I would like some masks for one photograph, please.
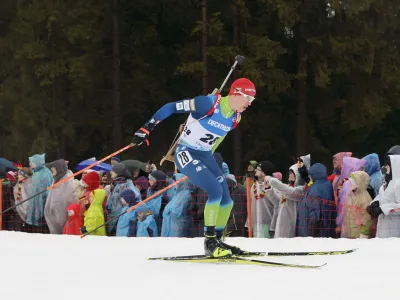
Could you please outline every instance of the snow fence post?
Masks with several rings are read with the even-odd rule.
[[[252,229],[253,231],[252,224],[252,219],[251,200],[251,196],[250,192],[251,188],[251,177],[250,179],[251,173],[246,172],[246,183],[247,201],[247,212],[248,218],[247,216],[248,224],[248,237],[251,238],[253,237]]]

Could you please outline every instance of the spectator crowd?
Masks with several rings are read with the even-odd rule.
[[[73,174],[64,158],[46,164],[45,154],[35,154],[29,158],[29,166],[24,166],[20,163],[15,164],[18,171],[8,171],[7,181],[3,182],[2,197],[3,210],[17,204],[15,208],[3,215],[3,229],[37,233],[79,235],[84,233],[103,236],[148,237],[203,237],[204,219],[204,208],[208,195],[186,179],[134,209],[129,209],[185,176],[177,172],[164,172],[155,166],[137,161],[121,161],[117,156],[111,159],[111,171],[90,169],[82,173],[81,178],[65,179]],[[234,204],[225,232],[227,236],[249,236],[249,232],[257,238],[327,237],[334,238],[347,238],[400,237],[400,145],[389,148],[382,165],[377,154],[373,153],[361,158],[354,157],[351,152],[341,152],[332,156],[332,172],[328,174],[327,166],[313,161],[310,154],[298,157],[295,163],[288,168],[288,177],[285,181],[270,161],[250,161],[244,177],[237,177],[230,173],[229,167],[218,152],[213,156],[226,177]],[[54,188],[46,189],[59,182]],[[247,215],[249,206],[252,214]],[[251,182],[246,186],[246,178]]]

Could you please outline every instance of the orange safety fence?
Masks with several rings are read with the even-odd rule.
[[[226,229],[226,235],[233,237],[274,237],[284,222],[277,220],[278,214],[289,206],[289,201],[277,191],[277,198],[273,199],[267,197],[255,200],[255,191],[252,178],[248,177],[244,180],[238,176],[235,183],[230,182],[230,193],[234,203]],[[168,192],[164,193],[155,199],[150,200],[148,204],[157,226],[157,235],[161,236],[165,227],[166,218],[176,218],[172,222],[180,222],[181,229],[179,233],[172,233],[180,237],[202,237],[204,228],[204,208],[208,198],[206,193],[197,187],[190,186],[190,198],[185,205],[181,207],[182,211],[179,217],[172,208],[173,195]],[[304,214],[302,210],[297,210],[297,219],[303,219],[303,223],[296,220],[296,208],[299,202],[290,204],[294,213],[291,220],[286,221],[292,225],[292,235],[304,236],[304,232],[308,235],[318,237],[324,231],[328,231],[330,237],[336,238],[344,234],[336,225],[337,219],[337,208],[334,201],[325,199],[309,197],[304,201],[308,201],[308,205],[317,205],[320,209],[320,213],[323,218],[313,223],[310,216]],[[0,216],[0,229],[36,233],[52,233],[44,212],[36,227],[25,222],[20,209],[13,209]],[[341,205],[339,209],[343,216],[343,230],[358,232],[365,229],[369,222],[373,223],[370,217],[366,212],[365,207],[355,206],[350,203]],[[70,203],[76,202],[78,206],[78,214],[82,225],[84,221],[84,212],[91,206],[91,200],[85,187],[79,184],[79,180],[75,180],[76,199],[68,199]],[[17,202],[14,198],[18,186],[7,181],[0,181],[2,185],[0,192],[0,212],[12,206]],[[103,203],[104,222],[115,216],[107,205],[107,197]],[[111,236],[117,235],[118,221],[114,225],[106,225],[106,235]],[[58,211],[63,214],[66,222],[68,218],[66,208],[64,207]],[[142,200],[150,197],[145,188],[142,192]],[[108,182],[103,185],[110,195],[112,189]],[[132,224],[133,229],[129,231],[129,236],[135,236],[134,225]],[[122,205],[117,204],[118,209],[122,209]],[[163,189],[167,184],[166,182],[159,190]],[[135,223],[138,219],[133,219],[131,223]],[[300,199],[303,193],[299,193],[298,198]],[[266,227],[262,222],[269,222]],[[350,230],[353,225],[355,230]],[[19,200],[23,201],[23,197]]]

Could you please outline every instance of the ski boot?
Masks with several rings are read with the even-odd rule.
[[[248,255],[249,252],[242,250],[238,247],[229,245],[223,242],[223,231],[217,231],[216,235],[218,242],[222,248],[229,250],[230,250],[233,255],[243,256]]]
[[[223,247],[220,244],[215,233],[215,229],[213,228],[207,227],[207,229],[205,233],[205,238],[204,243],[205,255],[208,257],[217,258],[228,257],[232,255],[232,253],[230,250]]]

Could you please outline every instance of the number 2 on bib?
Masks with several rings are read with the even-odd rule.
[[[188,151],[181,151],[177,153],[177,155],[178,161],[182,168],[183,168],[190,163],[193,159]]]

